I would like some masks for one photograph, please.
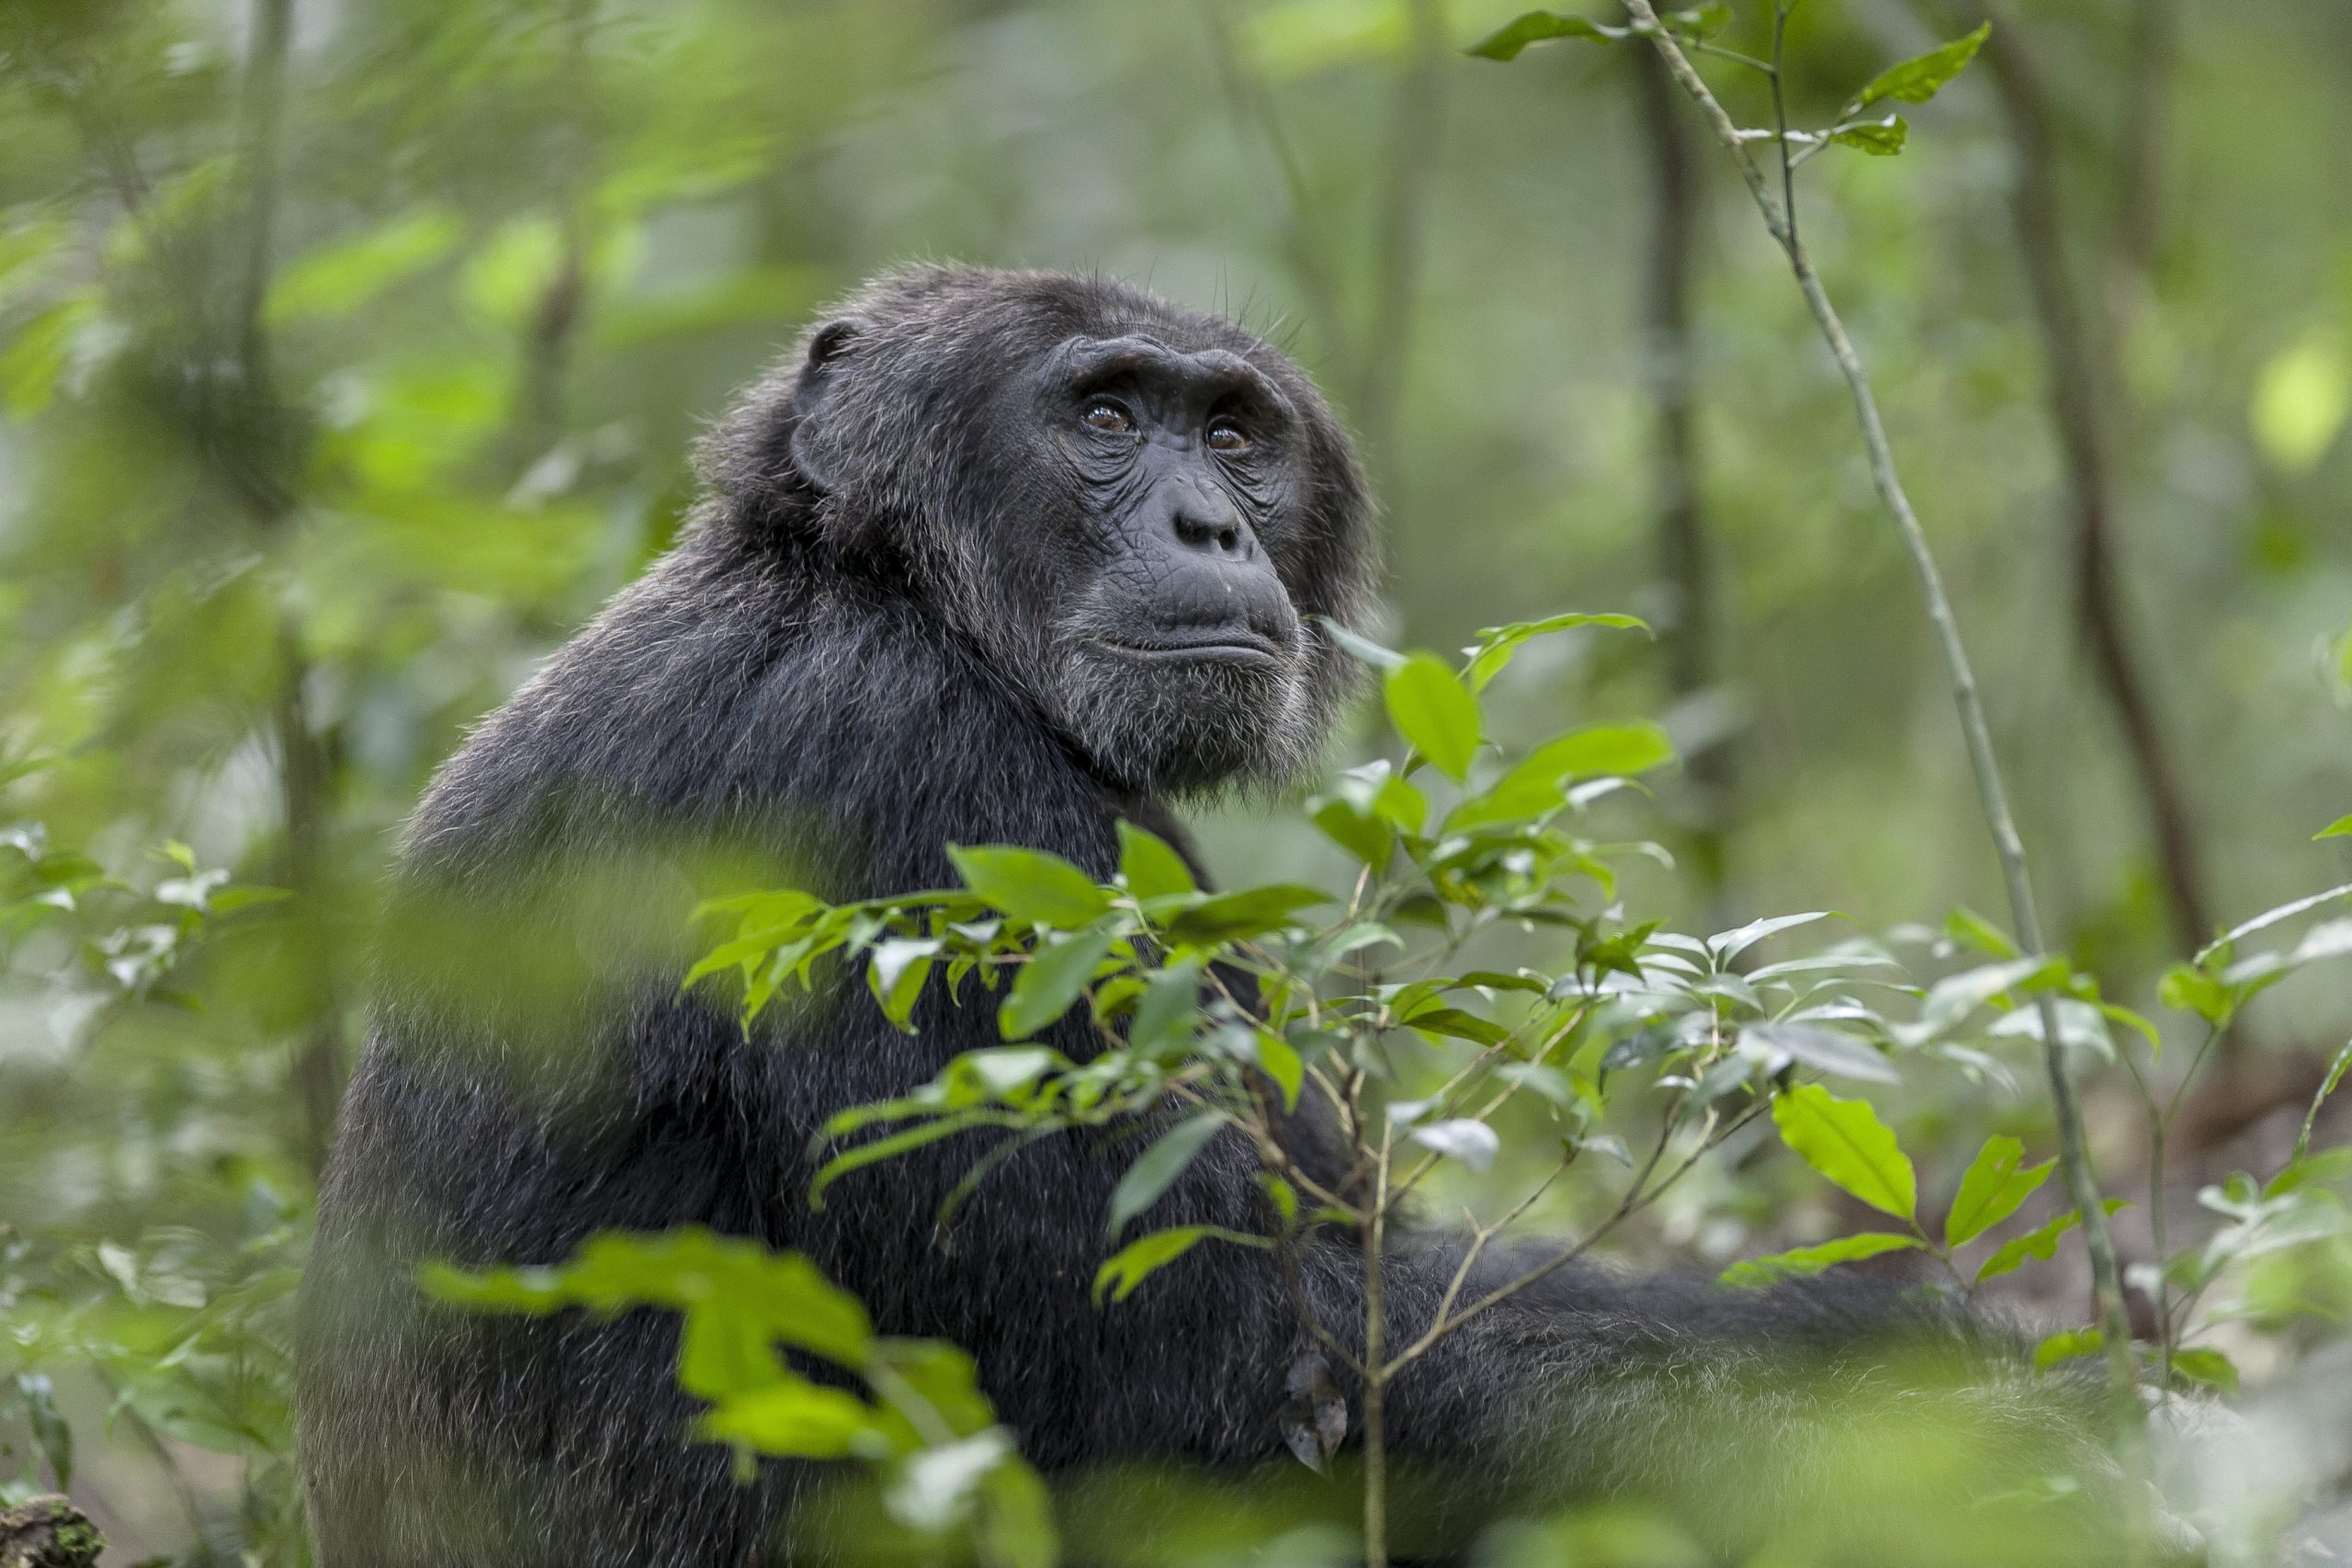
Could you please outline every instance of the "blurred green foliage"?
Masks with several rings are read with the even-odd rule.
[[[1238,0],[1132,6],[1069,0],[12,0],[0,22],[0,1487],[72,1483],[130,1559],[305,1561],[286,1455],[285,1323],[316,1163],[363,1020],[368,940],[397,828],[440,756],[671,536],[689,494],[688,442],[826,298],[910,255],[1115,271],[1287,341],[1361,427],[1386,502],[1388,641],[1442,648],[1564,604],[1638,609],[1666,640],[1712,628],[1696,680],[1634,637],[1545,638],[1473,709],[1408,664],[1385,705],[1451,759],[1483,735],[1518,756],[1572,719],[1606,721],[1637,757],[1655,716],[1687,765],[1591,803],[1600,833],[1663,839],[1680,863],[1625,863],[1628,905],[1704,931],[1769,910],[1843,908],[1871,931],[1996,902],[1997,883],[1899,545],[1876,514],[1842,389],[1725,166],[1698,158],[1688,341],[1705,571],[1693,575],[1660,540],[1657,333],[1644,323],[1660,187],[1634,48],[1543,47],[1507,70],[1458,53],[1520,9],[1507,0]],[[2346,877],[2352,838],[2312,841],[2352,800],[2352,186],[2343,180],[2352,11],[2281,0],[2180,8],[2170,49],[2140,42],[2165,0],[2053,0],[2007,16],[2042,85],[2062,256],[2095,323],[2120,602],[2220,923]],[[2086,651],[2063,434],[2044,400],[2052,364],[2011,204],[2027,151],[1984,63],[1917,109],[1901,158],[1830,154],[1804,167],[1806,239],[1860,341],[1971,637],[2054,932],[2107,999],[2146,1009],[2183,951],[2135,761]],[[2216,1082],[2252,1102],[2174,1161],[2179,1200],[2233,1167],[2273,1170],[2352,1018],[2341,984],[2266,990],[2225,1044]],[[1802,1174],[1740,1156],[1681,1186],[1628,1244],[1724,1261],[1855,1228]],[[1791,116],[1825,126],[1881,68],[1973,26],[1976,11],[1887,0],[1807,0],[1791,28]],[[2245,1258],[2243,1370],[2283,1408],[2330,1353],[2318,1324],[2352,1307],[2352,1256],[2340,1240]],[[1888,1114],[1948,1193],[1988,1136],[2041,1136],[2035,1102],[1962,1076],[1905,1084]],[[1340,827],[1396,830],[1342,785],[1323,836],[1229,809],[1206,825],[1214,863],[1310,882],[1349,867]],[[2228,951],[2165,983],[2165,1004],[2219,1018],[2268,982]],[[2131,1083],[2098,1085],[2094,1137],[2120,1184],[2143,1153]],[[2213,1187],[2218,1235],[2250,1234],[2290,1193]],[[1760,87],[1733,73],[1718,84],[1744,124],[1770,122]],[[1752,51],[1763,19],[1739,6],[1724,41]],[[2352,1461],[2303,1441],[2296,1475]],[[1308,1556],[1329,1538],[1270,1505]],[[1674,1560],[1630,1528],[1622,1560]],[[1370,708],[1343,761],[1377,746]]]

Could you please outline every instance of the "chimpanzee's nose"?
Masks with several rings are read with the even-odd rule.
[[[1180,489],[1172,512],[1172,525],[1178,541],[1187,548],[1216,558],[1239,561],[1250,559],[1255,554],[1255,539],[1231,499],[1215,483],[1195,482]]]

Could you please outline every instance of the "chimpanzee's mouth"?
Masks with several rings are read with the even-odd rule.
[[[1182,633],[1163,633],[1148,637],[1131,636],[1101,638],[1101,646],[1128,657],[1158,663],[1217,663],[1261,667],[1279,665],[1284,650],[1271,638],[1243,626],[1226,626]]]

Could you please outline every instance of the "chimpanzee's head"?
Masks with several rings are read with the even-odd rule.
[[[877,281],[809,331],[791,364],[706,446],[705,460],[720,495],[778,517],[799,516],[847,570],[917,596],[985,652],[1114,782],[1132,789],[1180,793],[1293,776],[1314,754],[1350,679],[1348,662],[1314,618],[1359,615],[1368,592],[1373,554],[1363,483],[1343,433],[1313,385],[1285,355],[1227,321],[1175,307],[1121,283],[1059,275],[928,266]]]

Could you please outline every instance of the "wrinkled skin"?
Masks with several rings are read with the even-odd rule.
[[[942,1234],[933,1215],[980,1146],[953,1139],[854,1174],[808,1208],[809,1141],[832,1111],[907,1091],[961,1051],[995,1043],[992,1011],[925,996],[911,1037],[891,1028],[852,975],[744,1034],[724,1010],[680,990],[698,894],[790,880],[841,899],[951,884],[944,845],[1006,841],[1047,849],[1107,879],[1124,818],[1182,843],[1170,799],[1301,773],[1350,682],[1317,618],[1360,615],[1374,559],[1362,480],[1338,423],[1295,366],[1238,327],[1102,280],[933,267],[883,279],[809,333],[785,368],[752,389],[702,449],[707,491],[678,546],[557,654],[444,768],[408,830],[368,1046],[352,1084],[324,1186],[299,1348],[302,1466],[325,1568],[623,1568],[786,1561],[816,1472],[777,1462],[739,1485],[723,1451],[687,1443],[670,1316],[484,1318],[426,1306],[412,1282],[418,1261],[548,1264],[598,1230],[701,1224],[805,1253],[868,1304],[882,1333],[944,1337],[971,1350],[998,1410],[1048,1473],[1132,1461],[1306,1476],[1286,1455],[1301,1366],[1317,1354],[1268,1254],[1200,1247],[1110,1311],[1088,1300],[1109,1195],[1134,1153],[1119,1139],[1047,1139],[1005,1163]],[[1934,1418],[2031,1475],[2070,1438],[2025,1396],[2007,1339],[1886,1284],[1812,1282],[1741,1294],[1571,1269],[1473,1322],[1396,1381],[1385,1424],[1430,1551],[1452,1551],[1491,1507],[1637,1495],[1679,1505],[1729,1545],[1751,1544],[1832,1493],[1837,1393],[1885,1384],[1894,1344],[1962,1380]],[[1262,1230],[1253,1152],[1229,1134],[1183,1173],[1148,1218]],[[1322,1321],[1360,1337],[1366,1281],[1354,1239],[1318,1232],[1302,1245],[1302,1287]],[[1426,1324],[1453,1270],[1443,1237],[1404,1235],[1384,1272],[1394,1334]],[[1330,1160],[1311,1112],[1296,1134],[1302,1159]],[[1066,1019],[1043,1038],[1082,1055],[1085,1026]]]

